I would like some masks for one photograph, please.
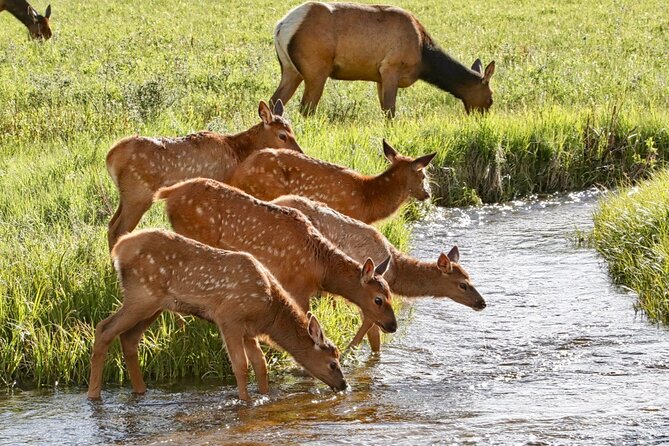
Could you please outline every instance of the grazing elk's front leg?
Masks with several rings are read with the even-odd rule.
[[[120,335],[120,339],[125,362],[127,367],[134,394],[144,394],[146,391],[146,387],[139,364],[138,355],[138,345],[146,329],[158,318],[162,311],[158,311],[153,315],[147,319],[138,323],[134,327]]]
[[[399,81],[399,71],[396,67],[382,66],[379,71],[381,76],[381,90],[379,94],[382,108],[387,114],[391,118],[395,116],[396,108],[396,99]]]
[[[244,337],[244,346],[247,356],[250,361],[254,371],[258,385],[259,392],[262,394],[267,394],[269,390],[267,367],[266,361],[263,353],[256,338]]]
[[[271,99],[270,107],[273,107],[280,100],[285,104],[290,100],[299,86],[303,79],[299,73],[291,68],[282,67],[282,74],[280,84]]]
[[[308,77],[304,76],[305,87],[301,103],[301,113],[305,115],[310,115],[314,113],[322,95],[326,81],[329,75],[328,73],[320,72]]]
[[[243,336],[237,333],[221,330],[226,346],[236,380],[240,399],[246,401],[250,399],[247,386],[248,384],[248,361],[244,347]]]

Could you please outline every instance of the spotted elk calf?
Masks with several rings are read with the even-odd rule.
[[[316,317],[301,310],[291,299],[268,270],[250,254],[217,249],[173,233],[161,230],[144,230],[122,237],[112,250],[112,257],[123,291],[123,304],[118,311],[97,325],[93,350],[88,395],[92,399],[100,398],[104,360],[111,342],[119,335],[133,390],[140,395],[146,391],[138,360],[138,344],[144,332],[163,311],[194,315],[215,323],[224,339],[238,386],[239,396],[242,400],[248,400],[247,381],[248,363],[249,359],[258,381],[259,392],[268,393],[267,366],[257,338],[263,335],[292,355],[306,370],[335,390],[343,390],[348,388],[338,361],[339,351],[325,336]]]
[[[154,193],[161,187],[167,186],[188,178],[204,177],[226,182],[236,166],[254,152],[269,147],[282,148],[301,152],[290,125],[282,116],[284,107],[278,102],[272,112],[266,103],[261,101],[258,110],[261,122],[247,130],[234,135],[226,135],[210,132],[202,132],[179,138],[151,138],[139,136],[128,137],[115,144],[108,153],[106,160],[107,169],[119,191],[120,201],[116,212],[109,223],[108,234],[108,242],[110,250],[121,235],[134,229],[143,215],[151,205]]]
[[[387,170],[376,176],[366,176],[344,167],[316,159],[303,154],[298,154],[283,150],[262,150],[253,154],[237,167],[228,183],[263,200],[271,200],[283,195],[293,194],[307,197],[324,203],[331,208],[351,217],[366,223],[372,223],[390,216],[410,197],[423,201],[430,197],[429,187],[424,170],[436,154],[434,153],[414,159],[400,154],[384,140],[383,142],[384,154],[391,164]]]
[[[40,14],[25,0],[0,0],[0,12],[6,10],[27,27],[31,38],[39,40],[49,40],[52,36],[52,31],[50,25],[51,9],[51,5],[47,6],[44,16]]]
[[[396,332],[397,322],[391,304],[391,297],[388,285],[382,276],[385,272],[390,259],[387,258],[376,267],[373,260],[369,258],[359,263],[337,248],[317,231],[302,213],[259,200],[237,189],[216,181],[204,179],[193,179],[159,190],[156,199],[165,199],[168,219],[176,232],[210,245],[224,249],[249,252],[267,267],[290,295],[304,311],[308,310],[310,298],[320,290],[341,296],[360,307],[365,317],[386,332]]]
[[[387,271],[384,275],[392,293],[411,298],[427,296],[436,297],[445,297],[478,311],[486,307],[485,301],[472,284],[469,275],[459,263],[459,249],[454,246],[447,254],[441,253],[435,262],[424,262],[411,257],[399,251],[374,227],[353,219],[331,209],[323,204],[298,196],[285,196],[272,200],[274,204],[294,208],[303,213],[318,230],[336,246],[354,259],[359,261],[367,255],[377,262],[390,256],[391,260]],[[380,336],[378,328],[366,320],[351,344],[353,346],[360,342],[366,331],[373,351],[380,351]]]
[[[478,58],[469,69],[440,48],[413,14],[398,7],[368,4],[307,2],[291,10],[277,24],[274,31],[274,43],[281,69],[281,81],[271,100],[288,102],[303,80],[305,85],[301,103],[301,113],[308,114],[314,111],[321,97],[327,78],[346,80],[363,80],[376,82],[380,105],[391,117],[395,115],[397,89],[411,86],[418,78],[462,100],[466,111],[487,111],[493,103],[490,80],[495,70],[495,63],[491,62],[485,69]]]

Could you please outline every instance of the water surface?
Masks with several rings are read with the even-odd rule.
[[[383,347],[381,356],[373,356],[365,349],[349,360],[346,372],[353,389],[346,394],[334,394],[309,378],[273,375],[272,394],[249,405],[238,402],[234,385],[193,386],[150,389],[146,396],[133,397],[127,388],[105,390],[103,404],[87,403],[83,389],[15,393],[0,397],[0,443],[15,444],[219,444],[227,442],[267,443],[432,444],[669,444],[669,332],[647,322],[633,310],[635,296],[609,283],[603,262],[591,249],[577,247],[571,242],[575,229],[589,230],[597,193],[586,192],[480,208],[438,209],[414,228],[413,255],[430,260],[456,243],[460,248],[462,263],[489,304],[487,310],[478,313],[450,301],[433,299],[418,300],[402,315],[400,331]]]

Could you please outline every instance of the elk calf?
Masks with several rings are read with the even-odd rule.
[[[301,152],[289,123],[282,117],[283,107],[281,103],[277,103],[273,112],[261,100],[258,112],[262,122],[243,132],[233,135],[224,135],[211,132],[202,132],[179,138],[150,138],[139,136],[133,136],[120,140],[109,152],[106,159],[107,169],[119,191],[120,202],[117,210],[109,223],[108,242],[110,250],[121,235],[134,229],[151,205],[154,193],[161,187],[167,186],[188,178],[203,177],[226,181],[236,166],[255,151],[269,147],[284,148]]]
[[[308,310],[310,297],[320,289],[341,296],[360,307],[365,317],[387,332],[395,332],[397,328],[396,318],[390,302],[391,296],[387,283],[382,276],[386,270],[389,258],[376,267],[371,259],[366,259],[361,265],[337,248],[318,232],[301,212],[264,202],[225,184],[208,179],[192,179],[157,191],[156,199],[165,199],[168,219],[176,232],[210,245],[224,249],[249,252],[267,267],[290,295],[304,311]]]
[[[396,211],[402,203],[410,197],[423,201],[430,197],[429,188],[424,170],[437,153],[430,154],[414,159],[401,155],[384,140],[383,145],[385,155],[392,165],[384,172],[375,176],[365,176],[344,167],[319,160],[303,154],[296,154],[288,151],[267,149],[255,153],[237,167],[228,183],[263,200],[271,200],[282,195],[292,194],[304,196],[324,203],[331,208],[367,224],[386,218]]]
[[[146,387],[139,367],[137,347],[143,333],[164,310],[197,316],[215,323],[224,339],[237,383],[240,398],[248,401],[247,380],[248,359],[253,367],[261,394],[268,392],[267,368],[264,356],[258,344],[257,336],[265,335],[288,352],[313,375],[336,390],[344,390],[347,386],[338,360],[340,351],[324,336],[316,316],[304,312],[292,301],[270,273],[250,254],[220,250],[169,232],[158,230],[145,230],[122,237],[112,250],[112,258],[120,280],[124,297],[122,307],[114,314],[97,325],[93,350],[88,395],[92,399],[100,398],[104,360],[110,343],[119,336],[134,393],[145,393]]]
[[[457,247],[453,247],[448,254],[441,253],[436,262],[423,262],[401,253],[374,227],[348,217],[320,203],[298,196],[285,196],[272,200],[274,204],[294,208],[303,213],[318,230],[336,246],[355,260],[359,261],[368,255],[377,262],[390,256],[391,260],[388,270],[384,276],[392,293],[407,297],[446,297],[478,311],[486,307],[485,301],[470,281],[469,275],[459,263],[459,252]],[[369,322],[364,323],[351,345],[357,344],[364,334],[364,329],[369,328],[368,337],[373,351],[380,350],[380,335],[377,328]]]

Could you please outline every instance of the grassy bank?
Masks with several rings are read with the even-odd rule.
[[[593,238],[596,248],[608,262],[610,273],[617,282],[632,289],[639,294],[638,308],[642,309],[651,320],[669,323],[669,170],[654,175],[651,179],[641,183],[637,186],[626,188],[604,199],[595,215],[595,224]]]
[[[93,326],[117,307],[119,295],[106,250],[105,230],[118,198],[104,168],[104,155],[115,140],[128,134],[179,135],[203,129],[234,133],[257,122],[257,100],[269,98],[278,83],[279,71],[272,46],[272,26],[290,6],[280,2],[186,2],[175,0],[135,2],[70,0],[53,6],[54,39],[42,45],[29,41],[21,24],[7,13],[0,14],[0,380],[6,384],[84,383],[87,377]],[[666,67],[669,21],[656,15],[656,1],[553,4],[546,0],[511,5],[500,0],[476,4],[414,0],[396,3],[415,12],[436,40],[456,57],[471,64],[476,57],[497,62],[494,111],[485,118],[463,116],[463,106],[452,97],[420,83],[399,93],[397,120],[386,123],[377,104],[375,87],[368,83],[328,82],[318,114],[307,120],[296,114],[298,97],[286,106],[301,144],[312,155],[348,165],[366,173],[378,172],[385,166],[379,151],[384,136],[401,151],[415,155],[437,150],[436,194],[445,205],[500,200],[529,193],[581,188],[596,183],[613,184],[623,177],[639,178],[669,157],[669,92]],[[166,316],[151,330],[140,350],[148,379],[165,380],[187,376],[220,376],[228,373],[218,334],[210,325],[192,320],[183,328]],[[343,315],[325,303],[317,310],[326,316],[326,332],[342,345],[349,336],[356,314]],[[105,370],[107,380],[121,382],[125,371],[116,345]],[[406,246],[408,228],[400,217],[388,223],[384,229],[397,244]],[[147,214],[141,226],[166,226],[160,207]],[[47,3],[32,2],[40,11]]]

